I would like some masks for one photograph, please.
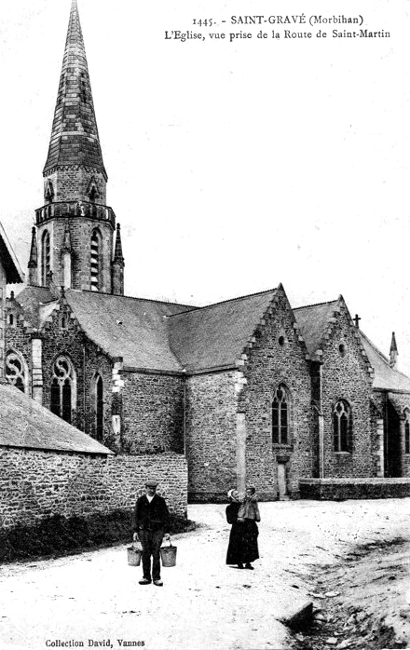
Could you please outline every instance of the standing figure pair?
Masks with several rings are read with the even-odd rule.
[[[243,500],[240,499],[238,491],[233,489],[229,490],[228,495],[230,502],[226,509],[226,518],[231,527],[226,563],[232,565],[236,564],[239,569],[245,568],[253,570],[252,562],[259,558],[258,544],[257,540],[259,533],[257,524],[260,520],[259,508],[255,493],[255,487],[249,486],[246,490],[245,496]]]

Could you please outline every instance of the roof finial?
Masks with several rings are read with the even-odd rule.
[[[390,361],[389,366],[396,370],[397,366],[398,353],[396,340],[394,331],[393,333],[392,331],[392,336],[390,350]]]
[[[30,256],[28,264],[28,268],[36,268],[37,266],[37,249],[36,232],[36,228],[34,225],[32,228],[32,236],[31,245]]]
[[[118,262],[123,263],[124,259],[122,249],[122,245],[120,231],[120,224],[117,224],[116,235],[115,247],[114,258],[113,262]]]

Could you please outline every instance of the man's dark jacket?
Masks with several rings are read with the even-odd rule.
[[[164,498],[156,494],[155,494],[150,504],[146,495],[141,496],[136,503],[135,516],[135,527],[136,531],[141,530],[162,530],[166,533],[168,532],[169,524],[169,512]]]

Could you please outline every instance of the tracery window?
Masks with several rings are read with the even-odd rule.
[[[23,392],[26,392],[28,379],[26,365],[22,357],[15,352],[9,351],[6,356],[6,378],[8,382]]]
[[[76,379],[74,369],[70,360],[66,357],[60,356],[55,361],[53,365],[51,385],[50,396],[50,410],[54,413],[62,418],[68,423],[72,423],[72,413],[76,405]]]
[[[406,454],[410,454],[410,409],[406,408],[404,412],[405,418],[404,428],[405,444],[405,452]]]
[[[351,409],[348,403],[344,400],[339,400],[334,408],[333,415],[333,427],[334,449],[335,452],[350,452],[351,427]]]
[[[272,442],[275,444],[288,444],[290,438],[289,433],[290,418],[289,415],[289,392],[287,388],[284,384],[280,384],[276,390],[272,402]]]
[[[90,271],[91,278],[90,279],[91,290],[95,291],[99,291],[101,288],[101,236],[98,230],[94,230],[91,237]]]
[[[41,274],[42,286],[48,286],[48,281],[50,269],[50,233],[46,230],[42,235],[41,258]]]
[[[95,424],[96,436],[97,440],[102,441],[103,437],[104,414],[103,407],[104,404],[103,399],[103,380],[101,376],[97,375],[95,379]]]

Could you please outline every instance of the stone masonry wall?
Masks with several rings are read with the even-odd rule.
[[[284,295],[278,295],[277,302],[265,317],[265,323],[258,328],[253,346],[244,365],[244,375],[247,381],[240,398],[239,409],[246,413],[246,481],[255,485],[259,498],[269,500],[278,498],[278,462],[283,462],[285,466],[287,489],[290,496],[297,497],[299,488],[299,478],[312,476],[315,458],[313,440],[313,426],[311,402],[311,386],[309,366],[306,360],[306,350],[298,338],[298,334],[293,325],[294,319]],[[288,389],[289,405],[290,438],[287,444],[272,444],[272,400],[279,383],[284,383]]]
[[[112,361],[96,345],[85,336],[75,320],[71,316],[71,311],[67,305],[60,305],[60,309],[54,311],[44,328],[43,337],[43,405],[50,409],[50,392],[53,364],[56,357],[61,354],[69,357],[74,367],[76,378],[76,408],[72,414],[72,423],[79,428],[95,438],[96,434],[95,425],[96,419],[94,387],[97,370],[103,379],[104,419],[104,431],[102,443],[117,451],[111,428],[112,376]]]
[[[0,259],[0,380],[4,375],[5,336],[5,313],[6,285],[6,275],[5,270]]]
[[[50,235],[51,255],[51,269],[53,273],[53,282],[57,287],[64,286],[63,261],[63,247],[66,223],[69,223],[72,250],[72,288],[76,289],[89,290],[91,286],[90,262],[91,256],[91,237],[94,229],[98,229],[101,235],[101,246],[100,255],[102,284],[99,290],[111,294],[111,263],[113,247],[113,228],[111,222],[77,216],[71,216],[66,219],[64,217],[54,218],[44,222],[37,228],[37,240],[39,265],[38,266],[38,284],[41,285],[41,254],[42,238],[45,230],[49,231]]]
[[[365,499],[398,498],[410,497],[410,482],[409,478],[391,478],[387,479],[379,478],[342,478],[340,479],[302,479],[300,487],[301,494],[301,498],[305,499],[326,500]]]
[[[91,181],[94,180],[98,189],[99,196],[96,198],[96,202],[102,204],[106,204],[106,181],[102,173],[91,168],[87,168],[79,165],[75,165],[68,167],[63,167],[46,176],[44,180],[45,194],[47,191],[48,183],[52,182],[54,193],[54,202],[82,200],[87,201],[91,200],[88,194]]]
[[[117,509],[132,509],[138,496],[143,493],[145,480],[153,476],[159,480],[158,493],[164,496],[172,513],[182,516],[186,516],[187,492],[187,470],[185,457],[170,453],[157,456],[126,456],[108,457],[0,447],[0,492],[2,496],[0,503],[0,528],[9,528],[17,524],[32,525],[49,516],[59,514],[69,517],[74,515],[83,516],[98,512],[107,514]]]
[[[335,319],[323,356],[322,393],[323,399],[325,472],[325,478],[335,477],[369,477],[374,476],[374,461],[372,455],[372,432],[370,414],[370,404],[372,380],[368,370],[368,364],[363,355],[356,335],[356,329],[351,323],[350,317],[346,309],[342,307],[340,313],[335,315]],[[335,452],[333,440],[333,412],[335,404],[341,399],[346,400],[351,407],[352,415],[352,436],[350,452]]]
[[[187,379],[186,409],[186,449],[189,471],[189,495],[191,501],[201,501],[214,500],[223,496],[225,500],[228,489],[236,486],[236,408],[237,404],[235,390],[236,371],[225,372],[194,376]]]
[[[14,299],[8,299],[6,309],[6,314],[7,322],[11,314],[13,317],[13,325],[7,324],[5,336],[5,353],[12,351],[19,353],[24,360],[28,372],[27,383],[27,392],[30,396],[32,387],[31,374],[32,365],[31,362],[31,353],[32,349],[30,329],[25,321],[21,308],[16,303]]]
[[[146,374],[135,372],[123,372],[122,377],[124,384],[122,391],[123,414],[122,429],[122,441],[123,451],[133,454],[155,453],[167,451],[183,452],[184,402],[184,379],[179,377],[156,374]]]
[[[401,431],[400,429],[401,445],[401,476],[406,477],[410,477],[410,454],[405,454],[405,448],[404,413],[405,409],[410,409],[410,395],[403,393],[395,393],[389,392],[387,396],[388,401],[392,403],[400,418],[400,423]]]

